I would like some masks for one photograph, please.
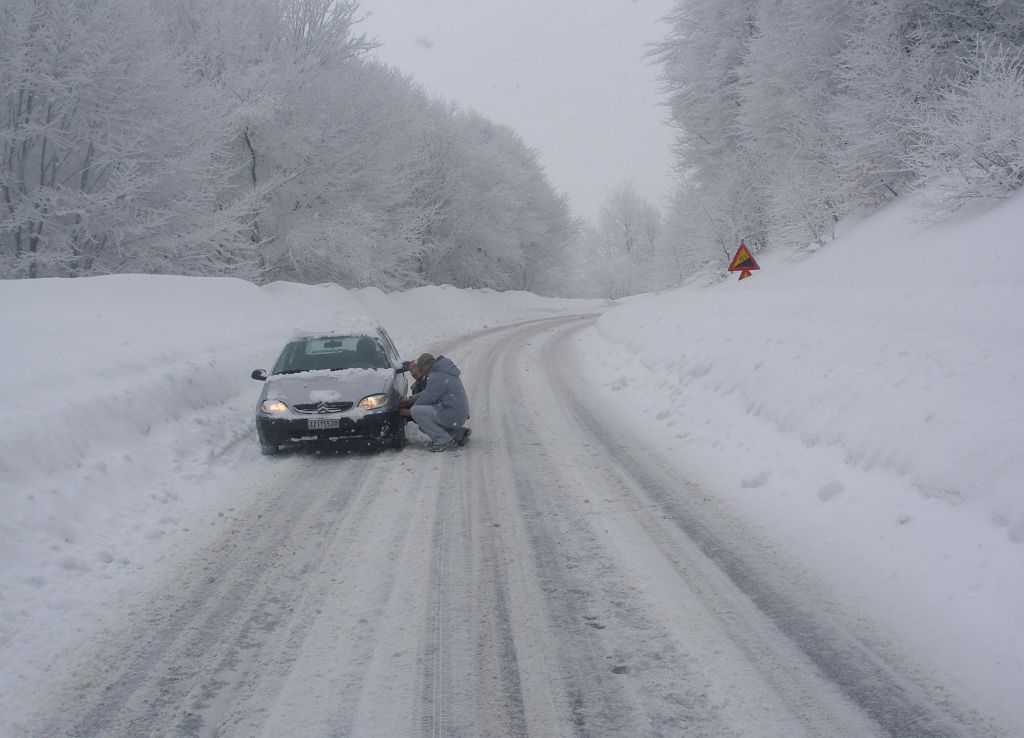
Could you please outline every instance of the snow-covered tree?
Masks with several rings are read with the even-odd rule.
[[[845,0],[760,0],[754,20],[756,30],[747,42],[745,59],[740,71],[741,89],[737,128],[748,159],[754,166],[747,175],[758,180],[763,193],[765,225],[778,242],[823,244],[833,237],[833,228],[843,203],[846,184],[834,160],[838,137],[827,116],[836,95],[835,60],[842,47],[848,25]]]
[[[0,270],[7,276],[70,276],[128,270],[197,272],[229,270],[246,258],[222,238],[223,219],[216,215],[202,222],[202,236],[195,232],[197,212],[213,213],[214,194],[222,182],[223,170],[217,159],[219,121],[213,100],[188,86],[179,59],[162,43],[158,25],[146,7],[118,0],[68,3],[58,0],[9,0],[0,10],[0,186],[4,216],[0,223]],[[192,250],[197,237],[205,240],[202,250]]]
[[[1024,185],[1024,49],[1011,49],[991,41],[988,46],[976,45],[969,50],[953,83],[943,88],[932,103],[923,107],[919,126],[925,145],[912,148],[903,158],[920,178],[935,182],[945,198],[955,202],[967,198],[987,198],[1002,197]]]
[[[544,284],[543,271],[559,261],[559,253],[572,236],[573,227],[565,200],[550,187],[534,152],[510,129],[493,123],[475,113],[458,112],[453,120],[451,153],[439,182],[439,192],[445,193],[436,216],[424,236],[430,246],[423,259],[424,278],[431,282],[446,281],[462,287],[522,288],[534,281]]]
[[[586,296],[615,298],[668,285],[672,282],[660,268],[662,233],[662,220],[660,211],[637,193],[631,181],[623,181],[608,194],[600,210],[598,224],[582,226],[572,251],[575,267],[570,270],[578,284],[577,291]]]
[[[545,284],[574,230],[565,202],[548,184],[535,155],[512,132],[428,97],[409,77],[364,58],[372,43],[357,31],[358,5],[352,0],[11,0],[0,6],[0,277],[69,276],[125,271],[236,275],[257,281],[291,279],[393,288],[433,282],[501,288]]]
[[[626,181],[616,186],[612,191],[601,208],[599,226],[603,237],[611,252],[623,253],[633,263],[650,259],[653,255],[656,242],[660,232],[660,212],[636,192],[633,182]]]
[[[739,125],[743,98],[742,71],[749,41],[755,30],[756,0],[679,0],[669,17],[670,31],[668,38],[653,48],[651,56],[664,66],[663,83],[676,133],[675,156],[679,180],[688,184],[678,194],[677,200],[693,199],[695,206],[688,210],[699,214],[703,223],[701,230],[723,249],[744,235],[754,248],[761,247],[766,230],[763,186],[758,174],[760,164],[755,152],[745,146]]]
[[[1017,0],[678,0],[670,18],[671,32],[651,53],[664,66],[664,81],[677,138],[675,153],[679,185],[667,218],[668,231],[690,234],[704,244],[685,247],[688,255],[720,254],[723,263],[742,239],[756,251],[771,243],[782,245],[822,244],[831,239],[834,222],[855,208],[875,206],[913,186],[940,186],[952,198],[997,196],[1021,187],[1022,56],[1024,52],[1024,5]]]

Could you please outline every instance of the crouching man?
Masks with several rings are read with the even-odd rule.
[[[401,414],[410,417],[431,440],[427,450],[437,452],[449,451],[465,444],[470,435],[470,429],[464,427],[469,415],[469,403],[460,375],[460,371],[451,360],[443,356],[435,357],[431,354],[425,353],[409,365],[409,370],[417,384],[426,382],[422,391],[400,401]]]

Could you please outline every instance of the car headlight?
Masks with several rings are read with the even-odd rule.
[[[288,406],[283,401],[277,400],[264,400],[261,406],[263,412],[269,414],[278,414],[288,412]]]
[[[388,400],[388,396],[385,394],[376,394],[365,397],[359,401],[358,406],[363,409],[369,410],[381,408],[387,404]]]

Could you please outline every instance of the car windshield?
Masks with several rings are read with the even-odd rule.
[[[370,369],[387,369],[389,365],[384,349],[376,337],[364,335],[360,336],[335,336],[298,340],[290,342],[285,347],[272,370],[272,374],[285,374],[319,370]]]

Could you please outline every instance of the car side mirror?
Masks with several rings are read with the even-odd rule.
[[[251,374],[251,379],[262,381],[266,381],[267,377],[266,370],[262,369],[255,369]]]

